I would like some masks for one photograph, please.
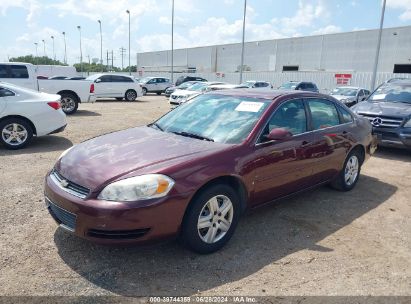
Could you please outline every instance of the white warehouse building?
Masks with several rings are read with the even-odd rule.
[[[378,29],[341,33],[268,40],[245,43],[244,62],[245,80],[268,80],[279,86],[281,81],[295,80],[317,81],[322,88],[333,86],[336,75],[350,75],[351,84],[366,86],[370,79],[374,64],[378,34]],[[227,82],[238,82],[241,58],[241,43],[198,47],[174,50],[174,64],[175,78],[183,74],[194,73],[205,77],[210,80],[225,78]],[[381,82],[387,78],[394,77],[411,77],[411,26],[389,28],[383,29],[377,81]],[[137,54],[137,69],[140,76],[161,75],[170,75],[171,65],[171,50],[140,53]]]

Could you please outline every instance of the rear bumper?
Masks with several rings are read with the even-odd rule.
[[[402,148],[407,148],[411,149],[411,128],[377,128],[373,127],[373,133],[377,138],[378,144],[382,146]]]
[[[95,102],[97,98],[95,94],[91,94],[93,95],[89,95],[87,102],[92,103],[94,103]]]
[[[49,133],[48,135],[53,134],[59,133],[64,131],[67,125],[67,124]]]

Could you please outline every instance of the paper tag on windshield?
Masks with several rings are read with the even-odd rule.
[[[235,111],[248,112],[257,112],[262,108],[263,104],[262,102],[242,102],[236,107]]]

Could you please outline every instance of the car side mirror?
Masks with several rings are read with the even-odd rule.
[[[103,80],[100,79],[97,79],[96,78],[95,83],[99,83]]]
[[[272,140],[282,140],[293,137],[292,136],[292,133],[287,130],[284,128],[275,128],[271,130],[269,134],[265,136],[267,139]]]

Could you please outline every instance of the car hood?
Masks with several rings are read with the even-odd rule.
[[[379,115],[396,117],[401,118],[407,117],[411,115],[411,104],[409,104],[398,102],[373,102],[368,101],[364,102],[360,102],[351,109],[358,114],[372,114]]]
[[[355,96],[351,96],[337,95],[331,95],[331,96],[340,101],[346,99],[352,100],[352,101],[356,100],[356,97]]]
[[[95,190],[104,185],[125,175],[134,174],[156,173],[155,170],[193,159],[202,155],[219,151],[228,147],[226,144],[204,141],[159,131],[149,127],[138,127],[108,134],[85,141],[67,152],[57,163],[55,167],[60,174],[67,179],[82,186]]]

